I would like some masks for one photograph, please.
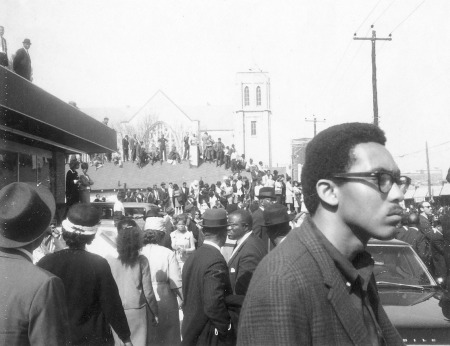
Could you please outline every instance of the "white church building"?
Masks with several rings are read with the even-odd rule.
[[[267,72],[237,72],[236,89],[237,96],[233,106],[180,106],[160,89],[142,106],[136,110],[121,113],[116,110],[100,109],[86,109],[85,112],[100,120],[107,116],[110,120],[110,124],[118,131],[118,147],[121,152],[121,141],[124,135],[132,136],[136,134],[138,139],[144,141],[145,145],[150,146],[157,143],[157,140],[163,133],[168,140],[168,147],[175,145],[180,154],[183,150],[183,138],[186,133],[195,134],[199,139],[206,131],[215,142],[219,137],[226,146],[234,144],[239,154],[244,154],[247,160],[251,158],[256,162],[261,161],[270,167],[272,165],[271,138],[270,78]]]

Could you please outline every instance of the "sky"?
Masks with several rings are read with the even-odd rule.
[[[450,23],[450,1],[446,0],[285,0],[193,0],[187,1],[157,0],[1,0],[0,25],[4,26],[10,54],[19,49],[24,38],[30,38],[32,45],[30,50],[35,84],[65,101],[74,100],[80,108],[101,107],[141,107],[159,88],[179,105],[237,105],[236,73],[251,69],[267,71],[270,75],[273,136],[273,156],[278,163],[289,163],[291,139],[313,137],[313,123],[304,120],[318,117],[317,131],[342,122],[373,122],[371,41],[355,41],[352,36],[371,37],[372,24],[378,38],[392,37],[392,41],[376,41],[376,54],[379,114],[380,127],[386,132],[387,146],[403,171],[426,169],[425,146],[428,142],[430,167],[442,169],[445,174],[450,165]]]

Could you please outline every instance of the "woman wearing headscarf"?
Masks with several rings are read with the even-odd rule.
[[[117,245],[118,259],[110,256],[106,258],[111,268],[111,271],[118,287],[122,302],[123,307],[131,330],[131,340],[134,346],[144,346],[148,344],[149,328],[150,320],[155,327],[158,323],[158,307],[152,285],[148,258],[138,253],[143,245],[143,235],[141,230],[134,220],[128,220],[126,219],[119,222],[117,226],[118,233],[117,240]],[[122,342],[114,332],[115,345],[120,346]]]
[[[158,303],[159,315],[159,324],[157,328],[151,327],[149,345],[178,345],[181,339],[180,334],[179,308],[177,299],[177,295],[182,302],[182,286],[180,270],[174,252],[158,244],[165,233],[164,219],[155,217],[146,219],[146,224],[144,232],[144,247],[141,252],[148,260],[150,264],[150,269],[153,288]]]
[[[66,294],[66,302],[69,318],[71,341],[70,345],[114,345],[114,340],[111,330],[111,326],[126,346],[132,345],[130,338],[130,330],[116,283],[112,275],[108,262],[103,258],[86,250],[86,244],[90,244],[95,237],[100,219],[98,209],[91,205],[78,203],[69,209],[66,219],[62,221],[63,236],[68,248],[43,257],[36,265],[59,277],[63,282]]]

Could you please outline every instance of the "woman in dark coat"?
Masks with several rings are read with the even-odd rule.
[[[68,248],[44,257],[37,263],[38,266],[59,277],[64,283],[71,335],[71,345],[113,345],[114,341],[110,326],[112,327],[126,346],[132,345],[130,339],[130,330],[116,283],[113,277],[108,262],[103,258],[95,254],[90,253],[85,250],[85,245],[91,243],[95,236],[100,218],[98,210],[94,206],[79,203],[70,208],[66,219],[62,222],[63,236]]]

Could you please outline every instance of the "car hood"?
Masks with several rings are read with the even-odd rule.
[[[405,343],[409,345],[419,344],[423,345],[426,344],[439,345],[450,344],[450,309],[448,300],[445,300],[445,304],[440,303],[443,292],[439,289],[412,290],[404,289],[391,289],[379,287],[379,293],[382,304],[391,321],[395,326],[401,335]]]

